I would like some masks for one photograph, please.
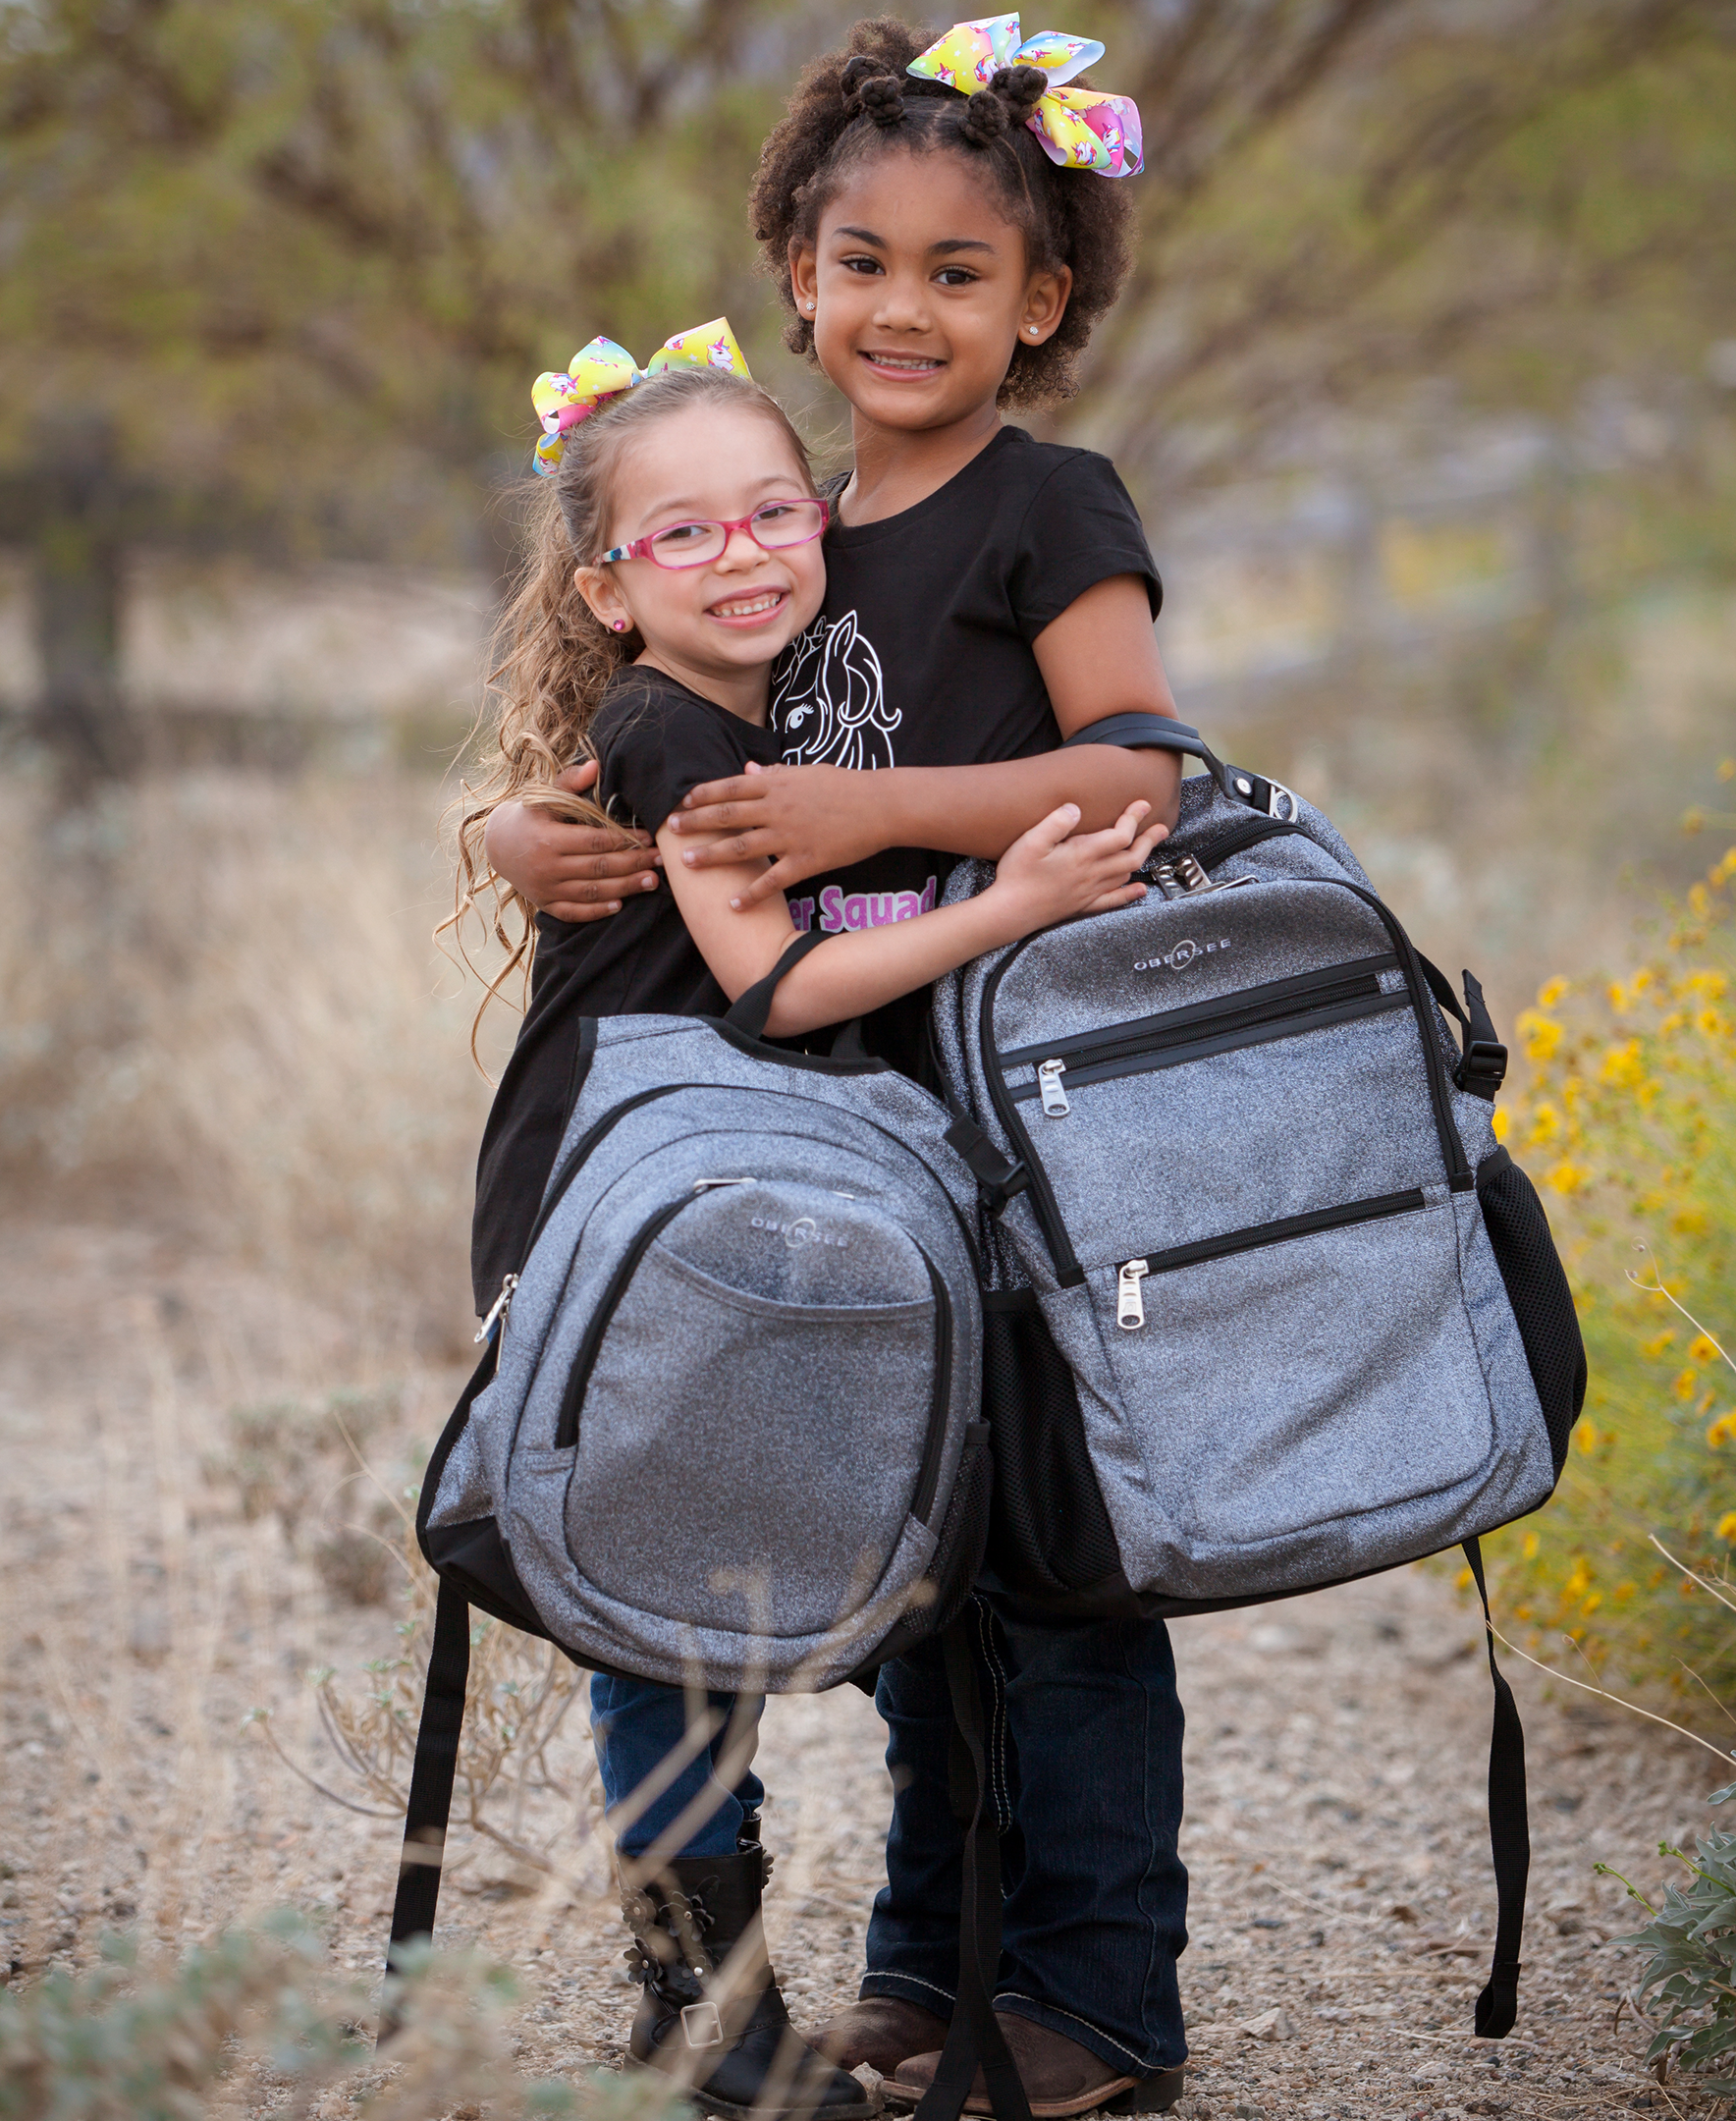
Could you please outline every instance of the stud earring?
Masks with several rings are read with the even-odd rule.
[[[618,633],[624,632],[627,628],[627,621],[618,620],[612,623],[612,629]]]
[[[1030,335],[1034,337],[1038,336],[1039,330],[1039,326],[1033,324],[1026,327]]]
[[[814,300],[810,299],[805,300],[803,305],[805,309],[811,313],[815,310],[816,304]]]

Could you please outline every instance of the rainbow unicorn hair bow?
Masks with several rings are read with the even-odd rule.
[[[1064,85],[1105,55],[1102,42],[1045,30],[1021,41],[1017,13],[958,23],[906,68],[911,75],[940,81],[967,95],[987,86],[998,70],[1018,65],[1032,65],[1049,74],[1051,83],[1028,122],[1048,157],[1060,166],[1090,170],[1112,178],[1139,173],[1143,166],[1141,120],[1133,98]]]
[[[552,476],[561,463],[567,432],[613,398],[661,373],[682,366],[711,367],[751,379],[744,356],[727,319],[720,318],[671,337],[641,370],[621,345],[600,334],[571,357],[566,373],[545,372],[534,383],[531,397],[544,433],[535,448],[534,468],[539,475]]]

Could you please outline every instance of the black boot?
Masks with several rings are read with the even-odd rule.
[[[645,1986],[628,2042],[633,2060],[674,2073],[690,2086],[704,2110],[740,2121],[773,2121],[782,2116],[813,2117],[813,2121],[865,2121],[871,2106],[861,2083],[825,2062],[792,2029],[764,1946],[760,1904],[767,1863],[752,1843],[733,1856],[674,1858],[647,1890],[625,1894],[623,1909],[637,1944],[626,1956]],[[733,1958],[726,1983],[713,1978]]]

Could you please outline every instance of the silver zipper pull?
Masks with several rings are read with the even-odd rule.
[[[1037,1070],[1037,1078],[1044,1114],[1050,1116],[1064,1116],[1070,1112],[1069,1102],[1058,1078],[1065,1070],[1065,1061],[1060,1059],[1050,1059],[1041,1063]]]
[[[1148,1261],[1142,1258],[1128,1261],[1119,1267],[1117,1288],[1117,1324],[1122,1330],[1131,1331],[1144,1328],[1145,1318],[1141,1281],[1149,1271]]]
[[[482,1345],[490,1339],[497,1328],[504,1331],[519,1277],[509,1273],[504,1278],[501,1290],[473,1337],[473,1344]]]

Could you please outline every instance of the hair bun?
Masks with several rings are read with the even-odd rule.
[[[864,114],[884,128],[901,123],[904,116],[902,86],[898,77],[889,69],[886,60],[859,53],[847,62],[841,78],[841,88],[846,112],[851,117]]]
[[[989,84],[990,91],[1004,103],[1010,124],[1017,125],[1026,122],[1034,113],[1049,84],[1049,78],[1045,71],[1032,65],[1024,64],[997,70]]]
[[[966,102],[960,128],[963,136],[974,144],[986,148],[991,146],[1007,132],[1010,120],[1007,106],[1004,100],[989,90],[979,90],[971,95]]]

